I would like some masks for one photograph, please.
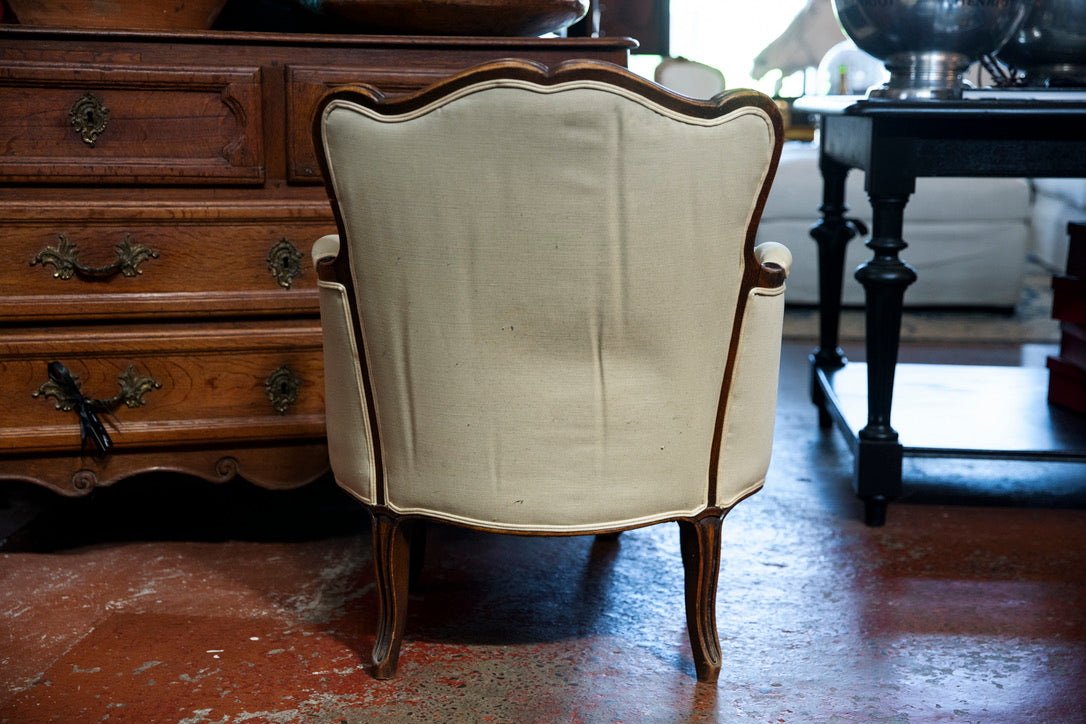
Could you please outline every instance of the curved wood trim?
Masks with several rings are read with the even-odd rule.
[[[237,477],[262,488],[282,490],[297,488],[315,481],[329,473],[327,448],[322,435],[308,440],[260,441],[215,447],[178,447],[142,450],[138,452],[116,451],[103,460],[81,456],[78,451],[58,451],[46,457],[0,456],[0,477],[6,480],[20,480],[39,485],[67,497],[81,497],[98,488],[106,487],[141,474],[163,472],[184,474],[213,483],[222,483]],[[78,431],[74,435],[78,446]]]
[[[758,197],[747,229],[743,252],[744,262],[744,272],[732,326],[732,332],[718,406],[717,416],[709,460],[709,499],[711,506],[717,503],[717,482],[719,474],[719,459],[723,441],[724,423],[731,390],[749,295],[753,288],[777,288],[784,284],[787,272],[775,264],[761,264],[754,253],[754,243],[763,212],[778,168],[784,137],[783,121],[778,108],[767,96],[761,96],[763,100],[758,105],[769,112],[773,133],[773,147],[770,163]],[[766,101],[772,106],[772,112],[767,110]]]
[[[509,529],[493,526],[478,525],[450,520],[436,516],[414,513],[403,513],[382,505],[372,505],[362,504],[369,512],[414,522],[420,525],[430,522],[485,533],[529,537],[548,537],[557,538],[583,536],[617,537],[623,532],[652,526],[685,521],[695,521],[707,516],[722,516],[728,511],[735,507],[734,505],[726,509],[711,505],[692,516],[673,516],[635,524],[603,527],[569,531]],[[736,505],[759,491],[755,490],[737,500]]]
[[[325,107],[334,99],[351,101],[389,117],[415,111],[465,88],[498,80],[520,81],[547,87],[578,81],[595,81],[633,92],[674,112],[698,119],[715,119],[742,108],[753,107],[762,109],[774,122],[777,138],[783,137],[783,128],[779,110],[772,100],[760,92],[744,89],[727,90],[708,100],[696,100],[677,94],[618,65],[596,60],[568,60],[551,67],[535,61],[512,58],[480,64],[451,76],[415,93],[387,99],[380,91],[366,86],[353,86],[334,89],[324,96],[318,105],[315,120],[318,126]]]

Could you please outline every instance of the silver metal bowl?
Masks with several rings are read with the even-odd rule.
[[[1031,86],[1086,86],[1086,0],[1031,0],[1027,16],[997,55],[1000,60],[1025,73],[1025,84]]]
[[[1023,20],[1032,0],[833,0],[834,11],[842,28],[858,47],[884,62],[891,75],[886,85],[869,92],[869,97],[899,100],[961,98],[962,75],[974,60],[999,50]]]

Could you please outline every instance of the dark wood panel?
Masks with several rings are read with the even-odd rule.
[[[336,87],[363,83],[378,88],[386,95],[400,95],[419,90],[448,76],[448,71],[428,68],[410,69],[383,67],[368,68],[362,73],[357,67],[291,66],[286,67],[286,121],[287,179],[293,183],[322,183],[313,142],[313,120],[318,102],[327,92]]]
[[[670,4],[668,0],[591,0],[589,14],[567,31],[570,36],[630,37],[638,41],[639,47],[633,52],[666,56],[670,55]]]
[[[640,43],[637,52],[666,56],[670,54],[670,45],[669,0],[599,0],[600,10],[600,35],[615,37],[632,37]]]
[[[9,64],[0,66],[0,105],[6,109],[0,117],[0,181],[39,183],[175,183],[179,182],[234,183],[263,183],[264,171],[260,68],[213,69],[196,67],[169,69],[134,66],[84,67]],[[80,102],[97,103],[104,126],[93,138],[84,139],[73,123],[73,115],[92,112]]]

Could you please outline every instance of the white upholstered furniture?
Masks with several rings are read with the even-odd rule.
[[[1056,178],[1038,178],[1031,181],[1034,191],[1033,207],[1031,213],[1032,235],[1032,251],[1040,261],[1057,273],[1064,273],[1067,265],[1069,240],[1068,222],[1086,223],[1086,179]]]
[[[1030,244],[1031,193],[1028,181],[1014,178],[919,178],[907,206],[904,236],[909,245],[900,257],[919,271],[919,278],[905,293],[905,306],[974,307],[1013,308],[1020,298]],[[758,239],[787,242],[795,258],[789,281],[789,303],[814,304],[818,301],[817,246],[807,233],[819,217],[822,189],[817,144],[798,142],[785,143],[778,171],[758,232]],[[864,290],[850,272],[871,257],[862,237],[849,243],[842,296],[844,305],[864,305]],[[845,194],[851,217],[859,218],[871,229],[871,208],[864,190],[864,172],[850,171]]]
[[[714,611],[722,516],[762,486],[770,458],[788,249],[777,244],[754,248],[755,229],[779,155],[780,116],[769,98],[745,90],[705,103],[682,99],[615,66],[583,61],[550,72],[533,63],[510,61],[477,68],[404,100],[384,100],[373,90],[339,91],[322,102],[316,136],[340,232],[315,244],[326,360],[326,406],[331,464],[338,482],[371,510],[380,607],[374,676],[393,676],[404,627],[413,522],[430,519],[498,532],[559,535],[612,532],[664,521],[680,521],[687,583],[687,612],[698,678],[713,681],[721,666]]]
[[[655,67],[653,78],[656,83],[682,95],[698,99],[709,99],[727,88],[724,74],[717,68],[682,57],[669,57],[664,59]]]

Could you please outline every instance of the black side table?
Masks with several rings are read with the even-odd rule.
[[[812,356],[812,396],[823,428],[836,424],[849,442],[855,457],[855,491],[865,504],[866,523],[877,526],[885,523],[888,503],[902,494],[902,456],[953,457],[1086,461],[1086,419],[1045,403],[1046,371],[1011,368],[897,364],[903,296],[917,273],[899,257],[907,245],[903,237],[904,212],[918,176],[1086,177],[1086,91],[1005,91],[974,91],[961,101],[895,102],[843,96],[803,97],[795,105],[821,117],[820,167],[824,183],[821,219],[810,232],[818,246],[820,293],[820,341]],[[851,168],[863,169],[874,220],[868,247],[874,255],[854,274],[866,292],[866,365],[847,364],[838,343],[845,247],[863,229],[846,215],[845,178]],[[891,424],[891,407],[897,391],[902,434]]]

